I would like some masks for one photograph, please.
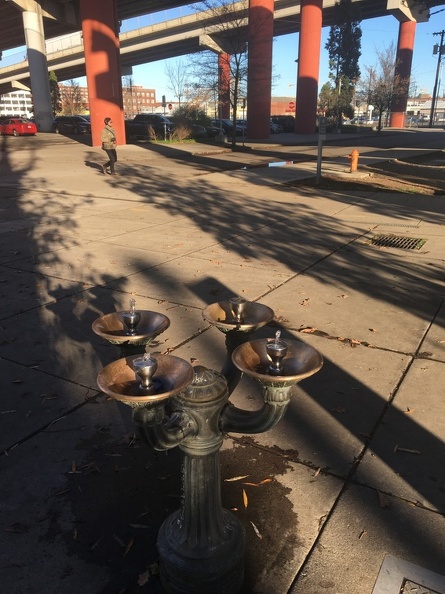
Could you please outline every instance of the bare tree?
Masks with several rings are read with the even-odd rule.
[[[236,2],[229,0],[206,0],[200,3],[200,10],[207,10],[212,16],[212,24],[206,31],[207,44],[211,51],[205,51],[193,58],[193,72],[197,87],[211,89],[215,94],[220,96],[224,82],[224,73],[218,69],[218,54],[225,54],[230,57],[228,61],[228,67],[230,80],[228,85],[233,127],[232,144],[236,144],[236,122],[238,108],[242,97],[246,96],[247,76],[247,50],[246,37],[248,0],[243,0]]]
[[[367,100],[368,106],[372,105],[378,114],[378,130],[380,131],[382,127],[382,118],[384,113],[390,110],[394,98],[400,96],[407,88],[409,81],[396,74],[396,49],[393,42],[388,47],[380,50],[376,50],[377,60],[376,66],[365,66],[365,76],[360,79],[359,86],[359,96]]]
[[[75,115],[81,113],[85,107],[84,103],[82,99],[82,93],[79,86],[77,82],[73,80],[69,80],[67,84],[60,87],[61,95],[62,114],[67,115]]]
[[[185,98],[187,101],[187,94],[190,74],[189,70],[190,70],[188,63],[182,59],[177,59],[173,61],[166,61],[165,66],[165,74],[168,79],[168,88],[178,100],[179,106],[181,105],[181,98]]]
[[[126,118],[129,117],[133,118],[138,111],[137,99],[134,93],[134,82],[133,77],[130,75],[123,78],[122,92],[123,96],[123,100],[124,114]],[[135,100],[136,102],[136,109],[135,106]]]

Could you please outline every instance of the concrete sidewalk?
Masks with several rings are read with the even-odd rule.
[[[445,417],[444,413],[445,319],[444,295],[445,197],[372,192],[297,191],[282,182],[314,174],[316,162],[267,167],[271,159],[278,161],[290,151],[277,142],[261,155],[200,146],[156,149],[149,145],[119,147],[118,178],[101,175],[102,151],[64,139],[42,136],[42,142],[15,144],[3,138],[0,186],[0,287],[2,295],[0,357],[2,383],[0,450],[0,594],[98,594],[162,592],[156,572],[156,536],[162,521],[180,505],[180,455],[178,449],[157,453],[135,438],[130,410],[98,393],[95,378],[102,367],[118,357],[117,349],[101,341],[90,328],[98,316],[127,307],[132,295],[138,308],[165,313],[172,323],[153,345],[153,352],[168,352],[214,369],[221,369],[225,353],[224,336],[202,319],[205,305],[237,295],[266,304],[275,311],[275,322],[258,333],[270,337],[281,327],[284,338],[297,338],[320,350],[325,362],[320,372],[301,383],[283,421],[272,430],[260,435],[229,435],[221,453],[223,507],[234,510],[247,531],[245,594],[396,594],[413,591],[445,593]],[[260,406],[258,387],[244,378],[231,399],[236,405],[249,410]],[[421,249],[380,248],[372,242],[379,235],[426,240]]]

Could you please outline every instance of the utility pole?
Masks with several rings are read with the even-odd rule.
[[[440,75],[442,55],[445,50],[444,47],[444,41],[445,31],[443,30],[440,32],[436,32],[432,35],[440,35],[440,44],[434,46],[433,54],[438,53],[438,59],[436,73],[435,81],[432,100],[430,116],[429,125],[430,129],[433,126],[436,103],[438,88],[438,83]]]

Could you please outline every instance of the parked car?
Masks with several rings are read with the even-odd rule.
[[[283,128],[281,125],[274,122],[273,122],[271,118],[270,123],[270,132],[274,134],[283,132]]]
[[[139,113],[131,120],[125,120],[125,129],[127,138],[149,139],[152,140],[169,138],[171,134],[173,126],[171,121],[166,117],[160,114],[148,113]]]
[[[11,135],[15,136],[24,135],[35,135],[37,132],[37,127],[35,123],[23,118],[10,118],[4,120],[0,122],[0,135]]]
[[[283,132],[295,132],[295,117],[290,115],[279,115],[277,116],[272,116],[271,121],[275,124],[281,126]]]
[[[59,134],[71,134],[75,135],[80,134],[91,134],[91,124],[89,120],[84,117],[79,115],[73,116],[56,116],[53,121],[52,131]]]
[[[233,125],[232,121],[228,119],[217,120],[212,120],[212,125],[219,130],[221,126],[223,133],[224,134],[229,136],[232,135]],[[236,125],[236,135],[240,137],[243,133],[243,129],[240,125]]]

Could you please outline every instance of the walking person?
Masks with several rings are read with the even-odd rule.
[[[102,170],[104,174],[108,173],[107,169],[110,169],[109,173],[112,175],[119,175],[115,172],[114,165],[117,160],[116,143],[116,136],[115,131],[112,126],[112,122],[111,118],[107,117],[104,120],[105,126],[101,132],[101,136],[102,148],[107,154],[108,158],[108,162],[102,166]]]

